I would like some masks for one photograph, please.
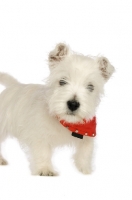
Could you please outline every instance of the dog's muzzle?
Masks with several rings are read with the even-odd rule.
[[[74,100],[70,101],[67,101],[67,105],[70,110],[73,111],[77,110],[79,108],[80,104],[80,103]]]

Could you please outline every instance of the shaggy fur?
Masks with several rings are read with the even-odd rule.
[[[25,145],[28,149],[28,157],[32,174],[37,175],[50,175],[48,176],[56,175],[51,161],[53,150],[60,145],[70,144],[75,146],[76,151],[73,157],[75,164],[79,171],[85,174],[91,173],[91,162],[94,143],[94,138],[85,136],[82,140],[71,136],[71,132],[65,128],[60,124],[59,120],[64,120],[75,123],[84,121],[82,119],[91,120],[95,115],[96,109],[100,101],[100,98],[103,93],[103,87],[105,83],[110,77],[114,71],[113,67],[110,63],[107,58],[101,57],[89,57],[72,52],[67,45],[60,43],[55,48],[49,55],[49,62],[50,74],[45,85],[31,84],[22,84],[8,74],[0,73],[0,83],[7,87],[0,95],[0,143],[2,143],[9,135],[17,138],[20,143]],[[69,101],[79,102],[79,107],[75,110],[69,109],[67,102]],[[5,160],[0,153],[0,164],[6,164]]]

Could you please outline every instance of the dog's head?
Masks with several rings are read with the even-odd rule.
[[[47,100],[49,108],[49,112],[51,115],[59,117],[59,118],[69,122],[80,122],[84,119],[91,119],[95,114],[96,108],[99,103],[101,94],[103,94],[103,87],[105,83],[111,76],[114,71],[114,67],[110,63],[107,58],[103,57],[90,57],[79,54],[72,52],[68,46],[62,43],[56,45],[55,49],[49,53],[49,59],[50,75],[47,82],[48,91],[47,96]]]

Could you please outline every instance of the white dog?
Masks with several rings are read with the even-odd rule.
[[[56,174],[51,161],[53,151],[56,147],[67,144],[74,145],[76,150],[73,159],[78,170],[85,174],[89,174],[91,171],[91,161],[94,143],[94,139],[96,126],[95,115],[96,109],[100,101],[100,98],[103,93],[103,88],[105,83],[110,77],[114,71],[114,67],[110,63],[106,57],[90,57],[72,52],[68,46],[60,42],[49,55],[49,62],[50,74],[45,85],[31,84],[22,84],[8,74],[0,73],[0,83],[4,85],[7,88],[0,94],[0,143],[2,143],[9,135],[17,138],[19,142],[28,148],[28,155],[31,171],[35,175],[52,176]],[[0,164],[5,165],[6,161],[0,153]],[[81,126],[83,130],[73,130],[80,126]],[[86,123],[89,127],[85,128]],[[66,127],[68,123],[70,127]]]

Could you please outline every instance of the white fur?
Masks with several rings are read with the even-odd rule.
[[[20,143],[26,145],[28,148],[29,161],[32,174],[39,175],[55,175],[56,173],[53,168],[51,161],[53,150],[60,145],[69,144],[76,146],[76,151],[73,158],[77,167],[82,173],[87,174],[91,172],[91,161],[94,143],[94,139],[86,136],[82,140],[71,136],[71,132],[65,128],[60,124],[59,120],[63,119],[69,122],[81,122],[84,118],[90,120],[95,115],[96,109],[100,101],[100,97],[103,93],[103,87],[105,83],[114,71],[113,67],[106,58],[102,57],[92,58],[72,52],[68,46],[64,44],[58,44],[55,48],[49,55],[49,65],[51,72],[45,85],[26,84],[22,84],[9,75],[4,73],[0,73],[0,83],[6,86],[6,89],[0,94],[0,143],[2,143],[7,137],[9,135],[17,138]],[[73,99],[80,103],[80,107],[76,111],[72,112],[67,108],[67,101],[72,100]],[[91,92],[87,87],[91,82],[94,86],[94,90]],[[0,164],[6,164],[6,162],[0,153]],[[66,84],[62,86],[58,85],[61,79],[65,79]]]

